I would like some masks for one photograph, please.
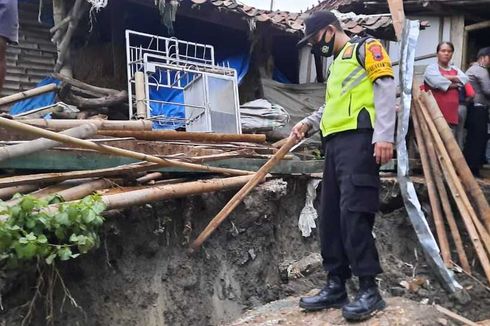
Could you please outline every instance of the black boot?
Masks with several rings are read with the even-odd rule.
[[[349,321],[358,321],[370,318],[376,311],[379,311],[384,309],[386,305],[378,290],[374,277],[360,277],[360,290],[354,301],[346,305],[342,309],[342,313],[344,318]]]
[[[309,297],[304,297],[300,299],[299,306],[307,311],[311,311],[324,309],[331,308],[340,308],[348,303],[348,299],[345,287],[345,281],[338,276],[332,275],[328,279],[327,284],[317,295]]]

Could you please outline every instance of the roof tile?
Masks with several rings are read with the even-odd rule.
[[[221,8],[242,14],[247,17],[252,17],[259,22],[268,22],[274,26],[291,33],[303,32],[304,28],[303,21],[311,12],[326,9],[332,10],[348,4],[360,1],[361,0],[325,0],[305,13],[291,13],[284,11],[271,11],[258,9],[239,3],[235,0],[192,0],[193,3],[202,4],[208,2],[221,9]],[[352,13],[344,14],[336,12],[345,29],[354,34],[360,33],[366,29],[372,32],[381,29],[385,30],[390,29],[392,24],[391,17],[380,15],[373,16],[363,15],[356,15]],[[390,38],[394,38],[394,32],[389,32]]]

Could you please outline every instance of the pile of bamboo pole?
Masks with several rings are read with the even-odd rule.
[[[420,91],[418,85],[414,85],[412,119],[423,168],[439,246],[444,263],[449,267],[453,267],[454,261],[451,253],[448,234],[446,228],[447,222],[458,257],[460,265],[466,273],[471,274],[471,266],[467,257],[461,230],[457,222],[461,219],[471,243],[487,278],[490,284],[490,211],[488,203],[481,189],[472,174],[457,143],[434,98],[430,92]],[[459,216],[454,215],[449,199],[450,194],[459,212]]]
[[[29,120],[25,123],[0,117],[0,126],[24,135],[39,137],[33,140],[0,147],[0,161],[16,158],[41,151],[59,148],[64,145],[71,145],[64,149],[72,151],[88,150],[135,159],[141,162],[107,169],[19,175],[14,175],[0,178],[0,199],[5,200],[8,205],[15,205],[19,200],[9,199],[16,193],[29,194],[37,198],[47,198],[56,195],[67,201],[74,201],[94,193],[99,193],[109,209],[119,209],[164,199],[229,189],[242,186],[255,177],[253,172],[243,170],[213,167],[205,164],[211,161],[233,158],[257,157],[262,158],[271,156],[257,153],[253,148],[266,148],[264,135],[244,135],[191,133],[181,132],[156,132],[148,131],[144,120],[124,122],[84,120],[71,120],[77,124],[68,124],[64,121],[54,120],[47,121]],[[204,155],[191,155],[182,153],[177,155],[150,155],[145,153],[107,145],[87,138],[97,135],[102,130],[106,130],[103,136],[111,136],[115,140],[131,138],[141,138],[151,148],[155,142],[178,141],[194,141],[197,147],[203,147],[203,142],[212,142],[223,146],[221,152],[213,149],[213,153],[204,153]],[[161,167],[178,167],[181,171],[189,172],[184,179],[171,173],[158,172]],[[265,181],[265,173],[260,179],[255,178],[257,183]],[[67,129],[60,132],[51,131],[47,129]],[[204,177],[201,172],[208,172]]]

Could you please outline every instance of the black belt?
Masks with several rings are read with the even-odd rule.
[[[374,130],[371,128],[360,128],[356,129],[348,130],[330,134],[324,137],[322,137],[323,139],[323,141],[327,141],[338,135],[350,134],[359,133],[372,133]]]

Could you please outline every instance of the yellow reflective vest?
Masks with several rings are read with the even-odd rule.
[[[372,81],[368,77],[366,70],[358,61],[356,55],[359,44],[348,42],[334,60],[329,69],[326,91],[326,103],[320,124],[320,128],[324,137],[340,132],[357,129],[358,115],[365,108],[369,114],[371,122],[371,126],[374,126],[375,118],[375,111],[373,85]]]

